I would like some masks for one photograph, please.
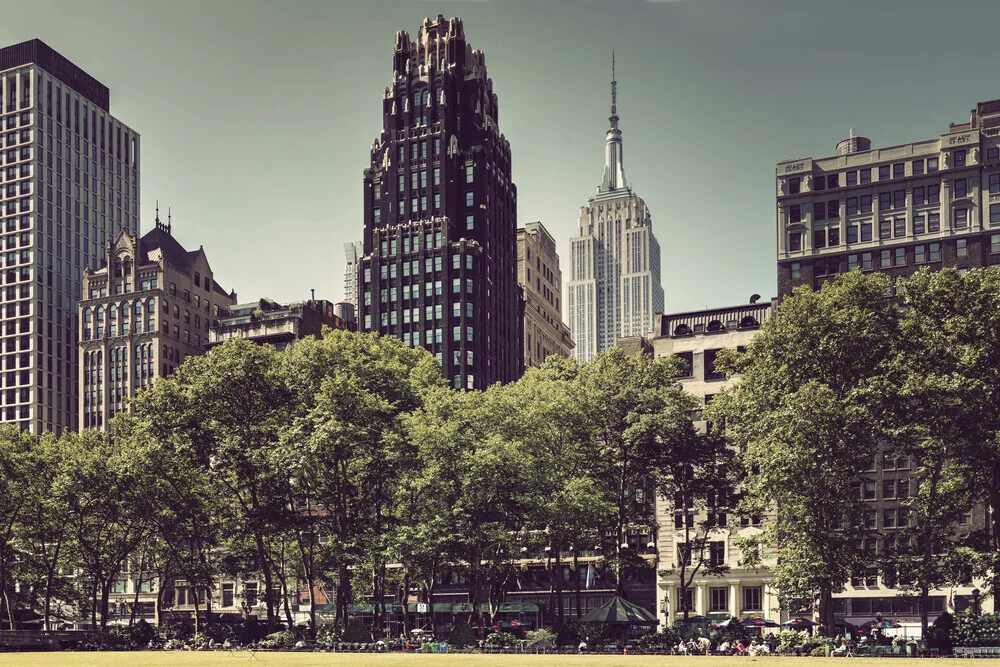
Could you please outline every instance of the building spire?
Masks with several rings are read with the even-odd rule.
[[[615,67],[615,55],[613,50],[612,55],[611,103],[610,127],[606,137],[606,161],[603,180],[598,191],[607,192],[627,187],[624,175],[622,142],[617,105],[617,85]]]
[[[158,200],[156,200],[156,204],[155,211],[156,212],[155,217],[155,223],[158,227],[159,225],[159,213]]]

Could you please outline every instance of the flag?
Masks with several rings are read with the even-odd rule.
[[[589,590],[593,586],[595,575],[595,569],[593,563],[588,564],[588,568],[585,588]]]
[[[949,599],[948,597],[947,607],[953,611],[954,611],[953,590],[952,588],[949,593]]]

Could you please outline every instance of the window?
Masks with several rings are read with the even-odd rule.
[[[466,206],[471,208],[474,204],[474,193],[471,191],[467,192],[466,193]]]
[[[954,163],[956,168],[966,167],[966,150],[961,149],[953,151]]]
[[[892,166],[893,175],[892,175],[894,179],[904,178],[905,174],[905,163],[897,163]]]
[[[474,230],[474,214],[467,214],[465,219],[466,225],[467,230]]]
[[[873,270],[873,257],[871,252],[867,252],[862,254],[862,270]]]
[[[710,349],[704,351],[704,379],[707,381],[711,381],[726,380],[726,374],[715,369],[715,362],[719,349]]]
[[[858,198],[856,197],[848,197],[846,200],[846,213],[850,215],[859,213]]]
[[[958,257],[968,257],[967,239],[958,239],[956,247],[956,253]]]
[[[936,173],[938,170],[938,166],[939,162],[937,157],[927,158],[927,173]]]
[[[840,200],[832,200],[827,202],[827,218],[840,218]]]
[[[725,542],[721,541],[713,541],[709,543],[709,556],[711,565],[717,567],[725,565]]]
[[[995,161],[1000,160],[1000,148],[996,146],[987,149],[986,155],[988,161]]]
[[[224,583],[222,586],[222,607],[234,607],[234,584],[230,583]]]
[[[840,229],[836,227],[832,227],[827,229],[828,237],[828,246],[833,247],[838,246],[840,243],[839,233]]]
[[[922,245],[919,245],[914,247],[914,260],[916,264],[921,264],[926,263],[926,247]]]
[[[928,224],[927,228],[928,232],[936,232],[940,231],[940,214],[936,213],[928,214]]]
[[[952,198],[961,198],[967,196],[968,192],[967,187],[968,182],[967,179],[957,179],[953,181]]]
[[[954,221],[953,226],[956,228],[963,228],[968,226],[968,209],[956,209],[954,212]]]
[[[887,239],[891,238],[892,226],[891,220],[885,219],[879,221],[879,239]]]
[[[1000,234],[991,234],[990,239],[990,253],[1000,253]]]
[[[893,192],[893,207],[898,209],[906,207],[906,194],[905,190],[897,190]]]
[[[940,202],[940,185],[938,184],[927,185],[927,203],[936,203]]]
[[[710,590],[710,612],[724,612],[728,610],[728,597],[729,591],[728,587],[712,587]]]
[[[693,377],[693,352],[687,352],[675,353],[675,357],[680,361],[682,377],[688,378]],[[1000,235],[995,235],[999,237]]]
[[[857,184],[857,171],[847,171],[846,174],[846,186],[853,186]]]
[[[913,187],[913,193],[912,197],[914,205],[921,205],[926,203],[926,191],[923,186]]]
[[[825,219],[826,215],[826,207],[825,203],[821,202],[816,202],[813,206],[814,209],[813,216],[815,220],[821,220]]]
[[[860,199],[860,203],[861,213],[872,213],[872,195],[862,195]]]
[[[856,269],[859,265],[858,260],[858,254],[852,254],[848,256],[848,270],[852,270]]]
[[[789,222],[794,223],[801,222],[802,218],[801,209],[801,205],[793,205],[789,207]]]
[[[876,500],[876,482],[869,480],[863,481],[862,490],[862,500]]]
[[[1000,173],[996,173],[989,176],[989,193],[1000,193]]]
[[[819,191],[826,189],[826,181],[824,176],[820,175],[816,177],[814,190]]]
[[[466,183],[472,183],[474,176],[473,164],[465,164],[465,169]]]
[[[924,174],[924,162],[921,158],[920,160],[915,160],[911,162],[911,167],[912,175],[916,176]]]
[[[801,262],[792,262],[790,269],[790,279],[796,280],[801,278]]]
[[[871,168],[867,168],[859,170],[860,180],[861,184],[866,184],[871,182]]]
[[[861,242],[871,241],[873,232],[873,226],[872,222],[868,221],[861,224]]]
[[[887,191],[878,193],[879,205],[879,211],[887,210],[891,209],[892,205],[891,192]]]
[[[831,174],[826,176],[827,189],[835,189],[839,187],[839,174]]]
[[[826,245],[826,232],[825,228],[820,230],[815,230],[813,233],[813,248],[824,248]]]
[[[847,227],[847,231],[846,240],[848,244],[857,243],[858,241],[858,225],[851,225]]]
[[[762,611],[762,587],[743,587],[743,612],[756,611]]]
[[[931,243],[929,247],[929,261],[933,262],[941,260],[940,243]]]
[[[925,229],[925,219],[923,215],[915,215],[913,218],[913,234],[920,234],[924,233]]]
[[[883,165],[879,167],[879,181],[889,180],[890,176],[890,165]]]
[[[794,177],[789,179],[789,194],[796,194],[800,192],[800,186],[801,182],[799,177]]]
[[[893,226],[894,230],[893,233],[894,237],[901,237],[906,235],[906,223],[905,218],[896,218],[893,222]]]
[[[801,251],[801,242],[802,232],[791,232],[789,235],[789,251]]]
[[[890,268],[892,265],[892,251],[888,249],[881,250],[880,265],[881,268]]]
[[[894,252],[895,252],[894,262],[895,266],[906,266],[905,248],[896,248]]]

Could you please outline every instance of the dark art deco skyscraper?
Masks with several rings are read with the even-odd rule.
[[[522,363],[520,299],[516,273],[516,188],[511,181],[511,146],[498,129],[498,100],[487,74],[484,54],[466,43],[460,19],[425,19],[414,42],[406,32],[398,32],[393,57],[393,78],[383,97],[383,131],[371,149],[371,167],[364,172],[365,194],[363,256],[359,263],[359,328],[400,338],[407,346],[423,346],[437,356],[444,374],[456,388],[482,389],[495,382],[509,382],[520,376]]]
[[[0,49],[0,123],[3,145],[0,155],[0,231],[3,250],[0,295],[0,420],[34,431],[76,429],[78,420],[77,379],[77,303],[81,296],[82,271],[86,268],[97,269],[106,257],[107,244],[123,231],[134,234],[138,231],[139,195],[139,135],[109,114],[109,89],[38,39]]]

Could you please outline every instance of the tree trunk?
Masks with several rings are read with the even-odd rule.
[[[402,607],[402,619],[403,633],[404,637],[409,637],[409,630],[408,595],[410,579],[410,572],[408,568],[405,568],[403,573],[402,592],[400,596],[399,596]]]
[[[350,600],[350,571],[347,564],[340,564],[338,571],[338,581],[336,595],[336,604],[335,621],[346,625],[347,621],[347,607]]]
[[[921,623],[922,637],[927,638],[928,636],[928,614],[929,588],[925,583],[920,590],[920,599],[919,603],[920,607],[920,619]]]
[[[109,607],[110,591],[114,575],[112,577],[102,582],[100,588],[101,599],[100,600],[100,626],[102,631],[106,632],[109,614]]]
[[[11,607],[7,583],[6,568],[0,575],[0,590],[2,590],[3,600],[8,618],[9,629],[13,631],[15,629],[15,622]]]
[[[142,579],[144,572],[144,559],[140,557],[139,564],[138,578],[135,581],[135,590],[132,608],[130,615],[129,624],[130,626],[134,625],[135,619],[139,606],[139,597]]]
[[[556,550],[555,565],[556,577],[555,581],[557,613],[556,615],[559,626],[564,622],[564,611],[562,591],[562,567],[561,554],[557,545]]]
[[[262,536],[258,530],[255,539],[261,568],[265,586],[264,597],[267,610],[267,627],[268,633],[273,633],[276,629],[276,621],[275,604],[273,598],[273,578],[267,554],[267,550]]]
[[[192,585],[190,591],[193,599],[194,609],[194,629],[196,635],[201,631],[200,624],[200,606],[199,602],[198,589],[197,585]]]
[[[832,592],[829,588],[825,588],[820,591],[820,613],[821,627],[824,636],[834,636],[835,632]]]

